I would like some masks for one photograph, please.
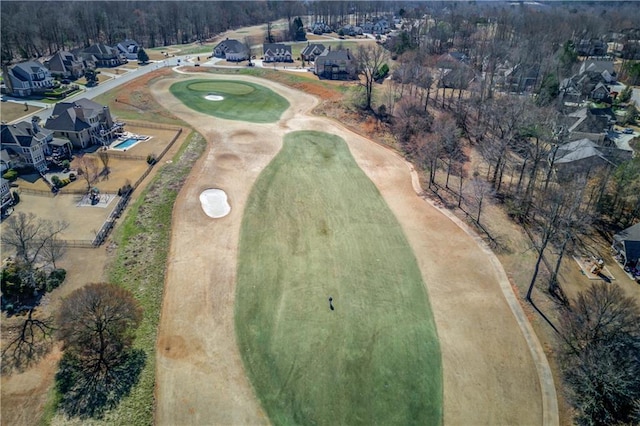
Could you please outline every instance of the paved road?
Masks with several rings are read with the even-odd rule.
[[[87,88],[76,94],[64,99],[64,103],[75,99],[84,98],[92,99],[104,93],[132,80],[155,70],[161,67],[173,67],[185,62],[187,58],[191,58],[191,55],[173,57],[166,60],[154,62],[123,74],[117,75],[111,79],[91,88]],[[12,123],[30,119],[32,115],[37,115],[41,120],[45,120],[51,116],[53,109],[53,104],[29,100],[26,103],[31,106],[39,107],[44,109],[20,118],[11,122]],[[3,100],[24,104],[26,100],[3,95]]]
[[[140,66],[136,69],[123,74],[112,74],[107,71],[104,72],[105,75],[113,76],[113,78],[94,87],[85,88],[80,92],[68,97],[64,99],[64,103],[75,99],[84,98],[92,99],[134,79],[160,68],[165,67],[177,67],[183,65],[193,65],[193,61],[197,55],[184,55],[169,58],[165,60],[153,62],[144,66]],[[24,104],[25,102],[30,106],[44,108],[12,121],[9,123],[14,123],[26,120],[30,120],[32,116],[37,115],[41,120],[46,121],[51,115],[53,111],[53,104],[31,100],[26,100],[4,95],[2,101]],[[263,64],[262,60],[253,60],[254,66],[272,69],[300,72],[308,72],[308,68],[299,68],[288,65]],[[219,65],[220,59],[216,58],[212,58],[206,62],[201,62],[201,66],[206,67],[246,68],[246,65]]]

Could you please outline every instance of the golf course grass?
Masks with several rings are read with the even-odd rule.
[[[246,121],[258,123],[270,123],[279,120],[282,114],[289,106],[289,102],[284,98],[266,87],[256,84],[239,81],[218,81],[198,79],[199,80],[189,80],[173,84],[170,88],[171,93],[182,101],[187,106],[197,111],[225,119]],[[219,96],[224,99],[220,101],[206,100],[206,96]]]
[[[442,376],[440,348],[428,298],[415,257],[399,224],[374,185],[356,164],[343,139],[323,132],[304,131],[287,134],[281,151],[259,177],[252,189],[244,214],[240,238],[235,315],[236,331],[246,370],[266,412],[273,424],[366,425],[416,424],[437,425],[442,423]]]

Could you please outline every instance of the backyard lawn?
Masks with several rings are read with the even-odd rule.
[[[240,238],[235,314],[236,330],[245,367],[264,408],[274,424],[416,424],[439,425],[442,421],[442,376],[440,348],[428,298],[414,255],[398,222],[374,185],[356,164],[344,140],[334,135],[320,132],[303,131],[287,134],[281,151],[259,177],[251,192],[244,214]]]
[[[170,88],[171,93],[182,101],[187,106],[197,111],[225,119],[246,121],[258,123],[270,123],[279,120],[282,114],[289,106],[289,102],[284,98],[266,87],[252,83],[236,81],[214,81],[201,79],[199,80],[189,80],[173,84]]]

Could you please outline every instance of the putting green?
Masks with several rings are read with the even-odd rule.
[[[399,224],[374,185],[360,169],[341,138],[321,132],[293,132],[286,136],[282,150],[262,173],[253,187],[244,214],[240,238],[235,314],[236,330],[245,367],[265,410],[274,424],[416,424],[437,425],[442,423],[442,376],[439,343],[426,291],[413,253]],[[334,310],[330,309],[329,296],[333,299]]]
[[[288,101],[284,98],[266,87],[256,84],[246,82],[223,80],[206,80],[198,79],[174,83],[170,88],[171,93],[178,98],[186,105],[194,110],[221,118],[232,120],[246,121],[260,123],[266,123],[278,121],[282,114],[289,106]],[[205,99],[209,94],[223,97],[222,101],[215,102]]]

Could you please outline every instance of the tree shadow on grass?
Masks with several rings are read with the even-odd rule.
[[[107,372],[102,371],[98,372],[92,371],[85,366],[81,360],[66,352],[60,363],[58,372],[56,376],[56,387],[61,396],[59,407],[66,415],[83,419],[90,418],[101,418],[107,410],[116,407],[121,399],[129,394],[133,386],[138,382],[140,374],[146,362],[146,354],[141,349],[132,349],[124,353],[119,364],[113,367]]]

